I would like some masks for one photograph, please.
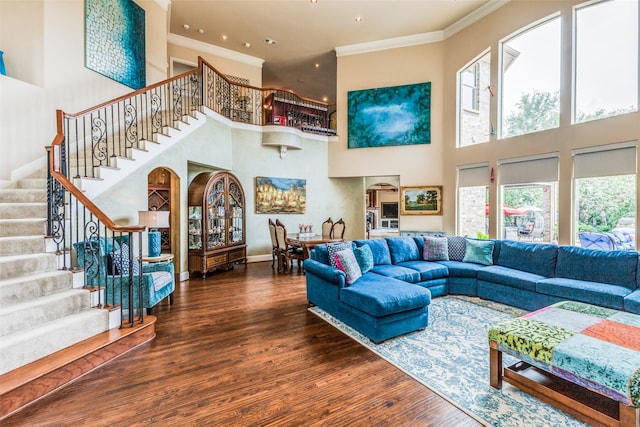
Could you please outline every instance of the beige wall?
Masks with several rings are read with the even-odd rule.
[[[436,43],[386,50],[358,55],[338,56],[337,81],[338,142],[329,145],[329,173],[331,177],[399,175],[399,186],[442,185],[442,177],[443,136],[442,129],[443,79],[442,66],[445,54],[444,43]],[[394,147],[347,149],[347,91],[417,83],[431,82],[431,144]],[[404,215],[400,217],[401,228],[413,230],[442,230],[443,216]]]
[[[8,29],[15,28],[15,22],[20,23],[19,37],[12,33],[3,49],[11,60],[6,66],[16,63],[16,68],[8,72],[8,76],[0,76],[0,91],[2,98],[0,105],[0,144],[3,148],[3,154],[0,158],[0,180],[17,179],[43,170],[45,158],[45,146],[50,145],[56,131],[55,112],[57,108],[69,113],[76,113],[132,91],[131,89],[84,67],[84,0],[39,1],[35,0],[3,0],[0,19],[2,39],[4,44]],[[142,0],[137,3],[145,9],[147,36],[146,42],[147,64],[147,85],[166,78],[166,35],[166,26],[167,12],[153,0]],[[38,56],[39,45],[43,46],[41,58],[35,59],[28,56]]]

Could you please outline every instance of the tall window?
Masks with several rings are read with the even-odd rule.
[[[574,122],[578,123],[638,110],[638,0],[613,0],[589,4],[575,9],[575,95]]]
[[[471,165],[458,168],[458,185],[457,234],[473,237],[488,238],[488,201],[489,167],[485,164],[480,165]]]
[[[523,31],[501,43],[501,67],[502,71],[501,88],[501,138],[510,137],[558,127],[559,123],[560,54],[560,17],[555,17]]]
[[[501,186],[501,197],[503,205],[500,213],[502,221],[502,238],[512,240],[525,240],[537,242],[557,242],[557,222],[558,214],[557,185],[559,177],[559,166],[557,153],[553,153],[546,156],[520,159],[508,159],[500,161],[498,165],[498,175]]]
[[[490,133],[489,111],[490,93],[491,95],[490,83],[490,53],[486,53],[466,67],[458,73],[459,90],[458,111],[458,121],[459,131],[458,146],[465,146],[479,143],[488,142]]]
[[[620,248],[635,247],[636,209],[637,198],[636,187],[636,149],[635,145],[622,144],[617,146],[607,147],[605,146],[574,150],[574,177],[575,193],[574,212],[577,231],[575,238],[576,243],[580,245],[580,235],[583,233],[600,232],[610,233]]]

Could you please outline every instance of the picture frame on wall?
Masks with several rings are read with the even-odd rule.
[[[401,187],[400,203],[402,215],[442,215],[442,186],[417,186],[413,187]]]
[[[255,177],[255,210],[256,214],[304,214],[306,211],[306,179],[266,177]]]

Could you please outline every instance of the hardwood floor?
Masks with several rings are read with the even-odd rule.
[[[476,426],[480,424],[422,385],[306,310],[305,277],[294,268],[293,274],[279,274],[272,270],[270,261],[237,266],[231,271],[212,274],[205,279],[193,279],[178,285],[172,307],[164,301],[156,309],[156,339],[123,355],[3,421],[3,426],[112,426],[154,424],[164,426],[264,426],[268,425],[351,426]]]

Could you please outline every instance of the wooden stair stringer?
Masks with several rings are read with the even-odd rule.
[[[83,375],[96,369],[111,360],[155,338],[155,328],[156,316],[145,316],[145,322],[132,327],[114,328],[97,335],[38,360],[6,373],[0,376],[0,421],[39,399],[70,383]]]

